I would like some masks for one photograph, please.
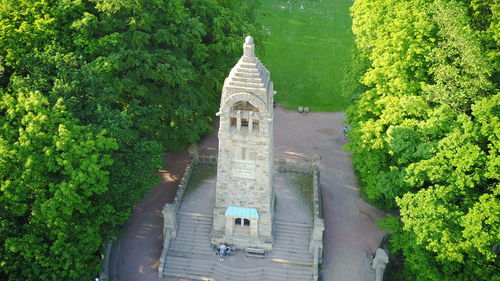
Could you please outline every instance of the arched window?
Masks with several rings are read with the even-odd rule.
[[[238,101],[231,106],[231,110],[229,115],[230,121],[230,127],[239,131],[248,132],[258,132],[259,130],[260,120],[259,109],[250,102],[248,101]]]
[[[239,102],[234,103],[231,109],[234,110],[251,111],[255,112],[259,112],[258,108],[248,101],[239,101]]]
[[[245,226],[249,226],[250,224],[250,220],[246,219],[244,219],[244,224]]]
[[[235,221],[235,225],[241,225],[241,218],[236,218]]]

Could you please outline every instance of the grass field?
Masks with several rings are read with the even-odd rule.
[[[352,4],[352,0],[263,0],[263,14],[259,18],[259,22],[263,25],[266,35],[263,49],[257,49],[257,54],[266,67],[270,70],[275,90],[279,93],[274,97],[278,103],[289,109],[295,109],[299,106],[307,106],[313,111],[329,112],[342,111],[346,108],[346,100],[341,96],[340,86],[345,66],[350,61],[353,38],[351,31],[351,19],[349,13],[349,8]]]

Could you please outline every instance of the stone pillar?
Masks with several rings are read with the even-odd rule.
[[[198,162],[199,160],[198,146],[195,142],[188,147],[189,160],[192,161]]]
[[[164,217],[164,224],[163,233],[165,237],[168,229],[170,229],[172,237],[176,237],[176,216],[174,208],[174,204],[165,204],[165,205],[162,212]]]
[[[241,112],[239,109],[237,112],[237,124],[236,126],[238,131],[242,130],[241,129]]]
[[[226,216],[226,222],[225,229],[225,233],[229,235],[233,235],[234,231],[234,217],[228,216]]]
[[[254,44],[253,39],[251,36],[247,36],[245,39],[245,43],[243,45],[243,56],[246,57],[254,58],[255,57],[254,50]]]
[[[253,130],[253,113],[250,113],[248,117],[248,128],[249,132],[252,132]]]
[[[322,157],[318,154],[314,154],[312,158],[312,163],[313,167],[315,166],[319,167],[321,158]]]
[[[389,261],[388,255],[387,254],[383,249],[379,248],[376,250],[376,254],[372,262],[372,267],[375,271],[376,273],[376,281],[383,281],[383,276],[386,265]]]
[[[251,219],[250,220],[250,236],[253,237],[258,237],[258,219],[253,218]]]

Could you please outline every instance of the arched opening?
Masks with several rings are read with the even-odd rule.
[[[248,219],[244,219],[244,226],[250,226],[250,220]]]
[[[237,110],[248,111],[259,112],[258,108],[248,101],[240,101],[235,103],[234,103],[231,109],[236,111]]]
[[[241,218],[236,218],[235,221],[235,225],[241,225]]]
[[[258,132],[259,130],[260,117],[259,114],[259,109],[249,101],[238,101],[231,106],[230,114],[229,119],[230,117],[230,127],[238,131],[251,132]]]

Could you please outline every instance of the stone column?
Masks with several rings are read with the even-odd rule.
[[[258,219],[253,218],[251,219],[250,220],[250,233],[251,237],[258,237]]]
[[[376,250],[376,254],[372,262],[372,267],[376,272],[376,281],[383,281],[383,276],[386,265],[389,261],[388,255],[387,254],[383,249],[379,248]]]
[[[234,233],[234,217],[228,216],[226,216],[225,234],[228,235],[233,235]]]
[[[237,124],[236,126],[238,131],[242,130],[241,129],[241,110],[238,110],[237,113]]]
[[[253,130],[253,119],[254,115],[252,111],[250,114],[249,112],[248,121],[248,128],[249,132],[252,132]]]
[[[312,158],[312,163],[313,167],[316,166],[319,168],[321,157],[319,154],[314,154]]]
[[[198,147],[196,143],[192,143],[188,148],[189,160],[192,161],[198,162],[199,160],[199,158]]]

